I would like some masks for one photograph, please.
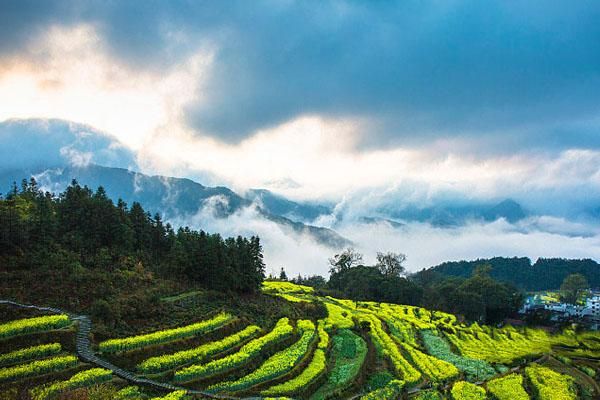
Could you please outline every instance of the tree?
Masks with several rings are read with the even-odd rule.
[[[287,275],[284,268],[282,267],[280,272],[279,279],[283,281],[287,281],[288,280]]]
[[[567,276],[563,281],[560,288],[561,292],[561,297],[564,302],[571,304],[575,304],[579,298],[580,292],[590,287],[585,276],[581,274],[576,273]]]
[[[401,253],[396,253],[390,252],[384,253],[378,252],[376,258],[377,262],[375,266],[384,276],[389,277],[398,277],[402,275],[405,269],[403,265],[406,259],[406,255]]]
[[[338,273],[346,270],[361,263],[363,259],[363,254],[359,253],[352,248],[348,248],[341,253],[337,254],[333,257],[329,259],[330,269],[330,274]]]

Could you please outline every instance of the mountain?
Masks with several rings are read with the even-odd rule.
[[[379,211],[380,214],[388,216],[391,220],[426,222],[438,227],[447,227],[460,226],[472,221],[481,221],[492,222],[502,217],[511,223],[517,222],[527,217],[528,215],[521,205],[515,201],[510,199],[506,199],[498,203],[474,203],[458,205],[449,204],[447,205],[442,204],[429,207],[425,207],[421,208],[413,205],[405,207],[399,207],[395,205],[390,205],[383,208]]]
[[[5,171],[0,172],[0,180],[4,182],[3,191],[7,193],[9,182],[19,182],[22,178],[32,176],[36,178],[40,187],[51,192],[59,192],[69,185],[73,179],[94,189],[102,185],[108,196],[115,201],[120,198],[129,204],[137,201],[152,213],[160,213],[164,219],[183,218],[195,215],[208,205],[215,217],[224,218],[246,207],[252,206],[256,203],[239,195],[225,187],[208,187],[189,179],[160,176],[151,176],[121,168],[113,168],[91,164],[83,167],[70,166],[50,168],[40,172],[22,169]],[[290,232],[306,235],[325,245],[337,249],[353,244],[332,230],[302,223],[277,214],[257,203],[258,213],[263,217],[278,224]]]
[[[292,220],[300,222],[310,222],[323,215],[328,215],[332,213],[332,208],[324,205],[307,202],[300,203],[292,201],[274,193],[264,189],[251,189],[245,193],[245,197],[261,205],[262,208],[272,214],[283,216]]]

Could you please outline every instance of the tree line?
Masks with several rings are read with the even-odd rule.
[[[489,323],[495,323],[515,314],[523,302],[523,293],[512,284],[496,280],[490,276],[491,266],[483,264],[473,270],[469,277],[448,277],[436,274],[435,279],[425,280],[418,275],[406,275],[404,265],[407,255],[392,252],[377,253],[375,265],[364,265],[363,255],[352,249],[347,249],[329,259],[330,269],[330,276],[328,281],[321,276],[299,277],[292,279],[296,283],[312,286],[330,295],[361,301],[387,302],[420,306],[435,310],[439,310],[464,316],[468,320]]]
[[[132,268],[141,263],[147,269],[159,275],[190,280],[206,288],[244,293],[258,292],[264,277],[265,268],[260,240],[258,236],[229,238],[183,227],[176,230],[168,223],[164,223],[159,213],[152,215],[144,210],[141,204],[134,202],[130,207],[120,198],[115,205],[101,186],[95,191],[74,181],[58,196],[39,189],[36,180],[23,180],[20,189],[15,183],[8,194],[0,197],[0,263],[3,268],[14,269],[44,268],[51,269],[86,268],[108,270]]]
[[[490,276],[495,279],[510,283],[525,291],[557,290],[568,275],[575,274],[580,274],[584,276],[592,288],[600,288],[600,266],[595,260],[587,259],[539,258],[534,264],[528,257],[495,257],[487,259],[480,259],[473,261],[461,261],[445,262],[436,266],[416,272],[416,276],[423,281],[429,281],[452,276],[466,278],[472,275],[479,265],[485,264],[490,266]]]

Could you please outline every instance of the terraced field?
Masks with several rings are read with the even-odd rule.
[[[210,315],[186,325],[93,343],[90,349],[85,320],[68,315],[37,312],[26,318],[0,322],[0,398],[54,399],[83,388],[113,387],[115,399],[160,399],[253,397],[266,398],[295,398],[321,400],[342,398],[379,399],[411,398],[416,399],[538,399],[545,400],[599,398],[596,382],[600,366],[600,334],[567,330],[554,335],[538,329],[470,325],[462,324],[452,315],[409,306],[352,301],[319,296],[310,288],[283,282],[264,282],[265,293],[296,303],[322,303],[327,316],[314,320],[283,317],[270,326],[263,326],[224,312]]]

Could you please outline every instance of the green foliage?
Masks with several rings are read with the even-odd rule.
[[[56,382],[39,388],[35,388],[31,391],[31,395],[34,400],[44,400],[54,398],[60,393],[79,388],[86,387],[113,379],[112,378],[112,371],[100,368],[92,368],[94,369],[85,370],[74,375],[69,379],[65,381]]]
[[[367,347],[365,341],[351,331],[346,329],[342,329],[337,331],[336,335],[332,339],[332,347],[330,356],[333,360],[333,365],[327,376],[327,380],[311,397],[312,400],[323,400],[329,396],[347,389],[358,375],[367,354]]]
[[[434,390],[423,390],[425,391],[420,391],[416,396],[411,399],[413,400],[443,400],[442,396],[438,391]]]
[[[310,320],[300,320],[297,324],[301,335],[300,339],[295,343],[289,347],[275,354],[265,361],[258,369],[247,375],[237,380],[223,382],[210,386],[207,390],[213,392],[220,392],[222,391],[233,392],[246,389],[256,384],[274,379],[287,373],[295,367],[306,354],[315,335],[315,326]]]
[[[148,359],[138,365],[138,369],[144,373],[156,373],[164,371],[183,365],[194,362],[201,362],[209,357],[232,347],[257,334],[262,329],[255,325],[250,325],[243,330],[217,341],[204,344],[193,349],[181,351],[173,354],[156,356]]]
[[[251,341],[246,344],[237,352],[220,359],[216,359],[204,364],[193,365],[175,372],[174,379],[179,382],[195,380],[237,368],[253,358],[258,356],[264,347],[271,343],[280,341],[288,337],[292,334],[293,330],[288,318],[282,318],[277,323],[271,332],[265,335]]]
[[[404,382],[399,380],[391,380],[387,385],[382,388],[369,393],[361,397],[360,396],[360,400],[394,400],[398,399],[401,393],[404,386]]]
[[[530,381],[534,392],[539,400],[574,400],[578,398],[573,378],[569,376],[560,374],[546,367],[535,364],[532,364],[525,369],[527,377]]]
[[[523,387],[523,376],[514,373],[503,377],[491,380],[487,384],[487,391],[498,400],[529,400],[529,396]]]
[[[453,365],[448,362],[444,361],[428,355],[422,352],[408,344],[402,343],[399,345],[403,348],[410,358],[415,366],[424,374],[428,376],[433,382],[437,382],[446,381],[457,376],[459,373],[458,369]]]
[[[354,327],[354,323],[351,316],[349,312],[345,310],[341,307],[335,304],[328,302],[324,302],[328,313],[328,316],[325,321],[325,329],[331,330],[335,328],[341,329]]]
[[[226,323],[232,321],[234,317],[225,313],[221,313],[209,320],[202,321],[197,323],[182,327],[154,332],[147,334],[118,339],[110,339],[99,344],[100,351],[106,353],[112,353],[133,350],[152,345],[166,343],[175,340],[198,335],[217,329]]]
[[[31,360],[57,354],[61,352],[61,345],[58,343],[53,343],[51,344],[46,344],[34,346],[17,350],[4,354],[0,354],[0,366],[4,366],[17,363],[20,363]]]
[[[430,330],[423,330],[421,333],[423,341],[428,353],[435,357],[448,362],[452,364],[465,373],[470,380],[486,380],[497,374],[492,366],[486,362],[481,360],[471,359],[453,353],[448,343],[441,337],[435,334]]]
[[[564,302],[572,304],[576,304],[579,299],[579,294],[584,290],[589,288],[589,284],[585,276],[581,274],[577,273],[566,276],[560,287],[561,293],[561,297]]]
[[[138,386],[128,386],[118,391],[116,395],[116,400],[138,400],[144,398]]]
[[[451,392],[452,398],[454,400],[486,400],[486,391],[481,387],[468,382],[463,381],[459,381],[453,385]]]
[[[390,382],[395,378],[389,371],[385,370],[383,371],[379,371],[369,377],[365,388],[367,392],[371,392],[384,387]]]
[[[48,316],[37,317],[17,320],[6,323],[0,325],[0,339],[13,337],[19,335],[37,333],[54,329],[58,329],[67,326],[71,323],[67,315],[50,315]]]
[[[416,305],[421,301],[422,293],[422,288],[415,283],[405,278],[394,275],[384,276],[378,268],[359,265],[332,273],[328,284],[328,288],[342,293],[344,297],[356,300],[368,300],[401,304],[409,304]]]
[[[17,379],[59,371],[69,368],[74,367],[78,361],[76,357],[72,356],[61,356],[48,359],[34,361],[26,364],[22,364],[12,367],[4,368],[0,369],[0,381],[16,380]]]
[[[218,235],[182,228],[175,231],[170,224],[164,224],[159,214],[152,216],[135,201],[130,208],[121,200],[115,205],[101,186],[95,191],[74,181],[58,196],[42,193],[34,179],[24,183],[21,191],[16,190],[0,200],[0,228],[0,258],[8,264],[31,269],[85,274],[86,269],[111,270],[140,263],[165,277],[173,276],[193,282],[207,288],[244,293],[254,293],[258,291],[264,278],[264,262],[259,237],[225,239]],[[93,312],[103,313],[105,304],[99,301]]]
[[[170,393],[164,396],[151,398],[151,400],[181,400],[190,398],[187,394],[187,390],[178,390]]]
[[[421,373],[412,366],[402,355],[398,347],[393,340],[384,330],[380,320],[373,315],[365,314],[359,318],[369,321],[371,324],[371,329],[370,333],[373,340],[381,351],[383,356],[387,356],[391,361],[397,376],[403,380],[405,384],[415,384],[421,377]]]
[[[312,359],[308,366],[303,370],[301,374],[290,380],[271,387],[261,392],[264,395],[271,396],[275,395],[292,394],[297,392],[305,388],[313,382],[325,372],[326,368],[326,361],[325,352],[321,349],[317,349],[314,354]]]

